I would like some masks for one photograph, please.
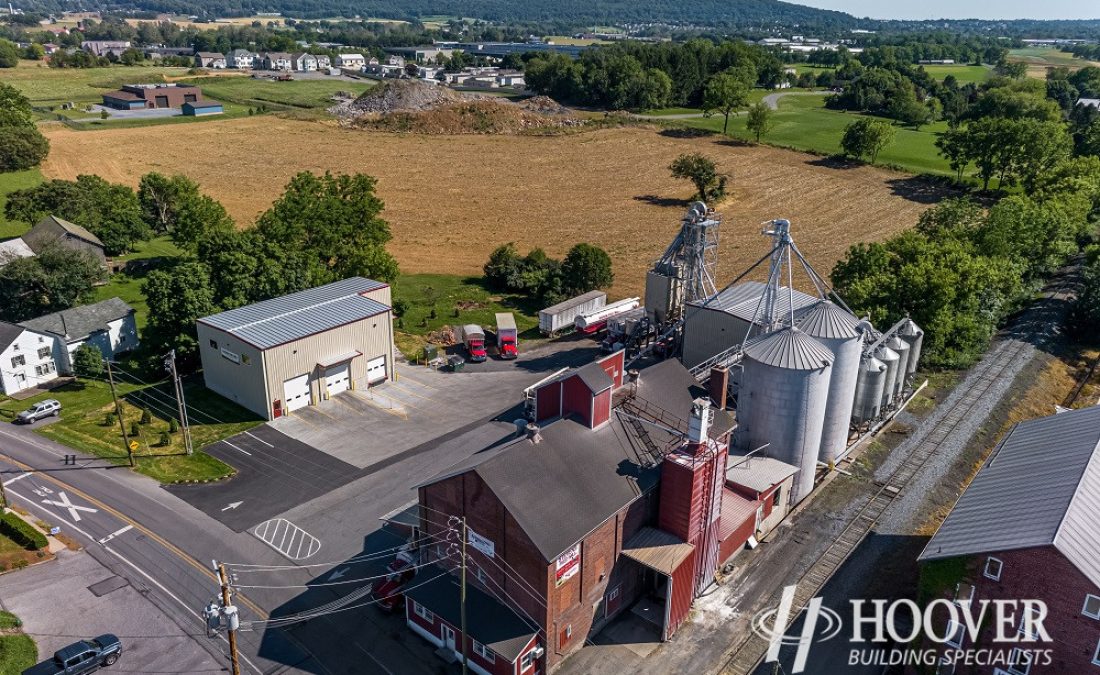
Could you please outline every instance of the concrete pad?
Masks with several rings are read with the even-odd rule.
[[[613,644],[628,650],[633,654],[641,658],[646,658],[660,646],[660,636],[653,625],[631,613],[627,613],[624,617],[611,623],[601,634],[601,642]]]
[[[98,595],[89,589],[118,578],[88,554],[66,550],[61,552],[55,561],[0,576],[0,594],[4,608],[18,615],[24,621],[24,631],[36,640],[40,660],[44,660],[55,651],[76,641],[105,633],[115,633],[123,644],[123,654],[117,665],[108,671],[140,673],[214,673],[223,671],[226,665],[214,659],[196,640],[204,640],[197,619],[194,625],[196,636],[189,635],[137,590],[125,583],[113,591]]]

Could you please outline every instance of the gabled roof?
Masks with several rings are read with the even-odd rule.
[[[362,294],[386,287],[388,284],[360,277],[353,277],[347,279],[201,318],[198,322],[217,328],[261,349],[266,349],[386,312],[389,307]]]
[[[649,568],[666,575],[672,575],[675,571],[693,552],[694,546],[665,531],[650,527],[643,527],[637,532],[623,545],[622,554]]]
[[[196,53],[196,56],[203,58],[216,58],[214,59],[224,58],[224,55],[221,53],[209,52],[205,52],[201,51]]]
[[[767,284],[755,281],[746,281],[723,290],[706,304],[706,309],[724,312],[748,322],[754,321],[758,307],[762,310],[760,301]],[[819,302],[820,298],[796,290],[790,291],[784,286],[780,286],[775,305],[776,313],[780,316],[788,315],[793,301],[794,311],[797,312]],[[688,303],[695,306],[701,306],[703,301]]]
[[[614,386],[614,381],[598,363],[594,362],[590,362],[576,371],[576,374],[579,378],[592,393],[599,393],[608,389]]]
[[[921,554],[920,561],[1053,545],[1095,584],[1100,584],[1100,479],[1100,405],[1018,423],[994,451]]]
[[[108,329],[108,323],[122,318],[134,312],[133,308],[119,298],[115,297],[97,303],[75,307],[21,322],[21,326],[34,330],[51,333],[61,336],[68,342],[83,339],[96,332]]]
[[[6,350],[11,344],[15,342],[24,331],[23,327],[16,324],[0,321],[0,352]]]
[[[48,215],[41,220],[36,227],[41,224],[51,222],[57,225],[69,234],[100,247],[104,246],[101,240],[85,228],[60,218],[52,215]]]
[[[0,242],[0,267],[15,259],[20,258],[33,257],[35,254],[22,238],[16,238]]]
[[[536,630],[496,598],[483,591],[474,584],[467,584],[466,597],[467,631],[471,637],[508,661],[514,662],[536,634]],[[459,627],[461,620],[461,588],[458,578],[436,565],[428,565],[420,570],[405,592],[408,597],[425,607],[453,626]]]

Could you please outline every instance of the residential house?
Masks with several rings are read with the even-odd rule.
[[[435,62],[438,63],[441,58],[450,58],[456,50],[452,48],[447,48],[435,45],[425,45],[427,46],[407,47],[398,47],[388,48],[386,51],[392,55],[405,61],[419,63]]]
[[[311,72],[316,71],[318,67],[316,57],[308,53],[296,53],[291,56],[291,62],[292,70],[302,72]]]
[[[428,80],[437,80],[443,71],[443,67],[431,66],[419,66],[417,70],[417,78]]]
[[[236,69],[251,69],[255,66],[255,62],[257,58],[257,54],[251,52],[243,49],[235,49],[227,54],[226,58],[228,67]]]
[[[83,343],[91,344],[98,348],[105,358],[110,358],[136,348],[139,342],[133,308],[119,298],[115,297],[97,303],[79,306],[46,315],[19,323],[24,328],[57,336],[63,345],[58,362],[58,370],[64,373],[72,373],[72,355]]]
[[[119,56],[124,52],[131,47],[131,41],[126,41],[96,40],[98,41],[83,41],[81,44],[81,49],[96,56]]]
[[[80,226],[55,216],[50,215],[45,217],[32,227],[30,231],[23,235],[22,239],[26,246],[37,255],[50,246],[58,246],[86,253],[105,265],[106,257],[103,244],[100,239],[86,229]]]
[[[1024,623],[1024,610],[1019,610],[1015,625],[1008,631],[1021,642],[1009,646],[995,642],[995,630],[981,631],[973,643],[962,625],[950,623],[946,607],[936,606],[937,631],[949,636],[947,644],[927,646],[1010,652],[1007,663],[974,666],[968,673],[1020,675],[1100,672],[1100,439],[1100,405],[1018,423],[996,447],[919,556],[922,577],[937,580],[933,596],[923,600],[974,605],[980,601],[1032,599],[1044,602],[1047,610],[1042,622],[1053,642],[1037,642]],[[1031,659],[1036,649],[1052,649],[1050,661]]]
[[[196,102],[202,99],[202,92],[199,87],[171,83],[173,84],[131,84],[123,85],[120,90],[110,91],[102,94],[104,106],[122,110],[129,110],[159,108],[177,108],[188,102]]]
[[[220,53],[208,52],[197,52],[195,55],[195,67],[218,69],[225,69],[227,66],[226,56]]]
[[[313,56],[316,60],[316,68],[319,70],[327,70],[332,68],[332,64],[331,60],[329,56],[324,54],[318,54]]]
[[[520,71],[512,71],[502,70],[496,74],[496,84],[500,87],[508,87],[520,89],[525,88],[525,80],[524,73]]]
[[[158,59],[166,57],[194,57],[194,49],[189,47],[161,47],[147,47],[144,51],[146,58],[153,59]]]
[[[412,631],[459,659],[466,651],[472,671],[498,673],[551,672],[607,623],[636,604],[661,640],[669,639],[686,618],[694,601],[712,582],[718,562],[718,535],[725,461],[734,418],[724,411],[712,409],[703,389],[677,360],[667,360],[642,370],[636,381],[627,380],[622,350],[540,384],[531,393],[533,422],[483,449],[418,485],[419,530],[428,541],[447,541],[456,522],[462,522],[468,544],[467,584],[488,596],[493,608],[484,623],[479,612],[467,613],[468,632],[454,622],[457,585],[448,578],[406,591],[406,619]],[[454,552],[444,543],[423,546],[423,561],[455,574]]]
[[[18,237],[4,241],[0,241],[0,267],[20,258],[34,257],[35,253],[26,243],[23,239]]]
[[[38,386],[58,377],[58,363],[62,361],[62,348],[56,336],[7,322],[0,322],[0,392],[9,396],[26,389]]]
[[[335,65],[340,68],[351,69],[357,70],[363,68],[366,64],[366,58],[360,54],[350,53],[337,55]]]
[[[262,60],[264,70],[285,71],[289,71],[293,69],[292,58],[291,54],[282,52],[270,52],[263,55]]]

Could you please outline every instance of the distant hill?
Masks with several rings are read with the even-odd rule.
[[[81,2],[81,6],[98,5],[99,9],[134,10],[219,16],[249,16],[260,12],[279,11],[288,16],[311,18],[353,15],[400,19],[417,19],[442,16],[469,17],[506,22],[557,23],[592,25],[652,22],[714,26],[809,25],[841,28],[856,25],[856,19],[845,13],[808,7],[776,0],[334,0],[98,0]],[[55,11],[71,8],[66,0],[38,0],[27,3],[40,10]]]

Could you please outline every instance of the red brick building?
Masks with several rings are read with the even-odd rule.
[[[677,360],[666,361],[643,370],[635,381],[625,378],[622,352],[541,384],[534,393],[535,421],[521,434],[480,451],[418,487],[422,534],[438,539],[424,553],[453,574],[458,568],[461,519],[465,518],[469,583],[502,606],[493,617],[512,615],[511,630],[489,631],[468,611],[468,633],[480,646],[467,645],[472,670],[496,673],[550,672],[617,614],[629,610],[651,622],[666,640],[686,618],[695,597],[712,582],[718,559],[719,531],[729,434],[734,425],[731,415],[711,409],[703,390]],[[461,653],[462,636],[450,620],[438,621],[457,596],[457,586],[450,582],[410,589],[407,599],[408,623],[414,631],[437,645],[451,645],[449,653]],[[497,641],[486,643],[477,636],[491,633]]]
[[[1017,424],[989,458],[919,557],[927,586],[935,579],[934,597],[969,605],[981,600],[1043,600],[1048,612],[1042,623],[1053,642],[1037,641],[1019,624],[1020,644],[997,643],[992,620],[983,625],[975,645],[960,627],[950,626],[947,608],[940,620],[953,637],[946,648],[999,650],[1009,653],[1004,664],[968,667],[940,665],[940,673],[988,673],[994,675],[1041,675],[1047,673],[1100,674],[1100,441],[1100,408],[1096,406]],[[1051,661],[1032,659],[1031,651],[1051,649]]]
[[[131,84],[122,86],[119,90],[103,93],[103,105],[109,107],[122,110],[165,108],[180,108],[185,103],[196,103],[202,101],[202,93],[200,87],[176,84]]]

